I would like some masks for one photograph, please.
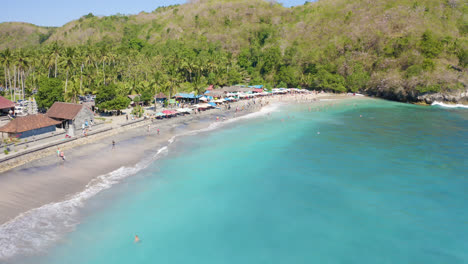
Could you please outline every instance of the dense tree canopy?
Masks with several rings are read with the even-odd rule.
[[[298,87],[339,92],[362,91],[373,92],[403,90],[410,92],[432,92],[454,90],[466,87],[468,56],[466,6],[460,1],[453,1],[449,4],[436,4],[430,0],[411,1],[405,0],[391,1],[377,0],[369,7],[366,1],[334,0],[315,2],[292,8],[285,8],[278,4],[255,1],[236,0],[227,2],[203,0],[196,3],[163,8],[133,16],[116,15],[102,18],[89,14],[65,27],[41,33],[50,34],[48,39],[31,48],[5,49],[0,52],[0,85],[18,88],[16,93],[6,95],[15,99],[26,97],[50,84],[41,80],[54,77],[62,81],[64,100],[74,102],[80,94],[97,94],[100,108],[116,109],[125,103],[127,94],[140,94],[143,101],[148,104],[155,94],[161,92],[172,95],[178,92],[202,92],[208,85],[223,86],[237,84],[264,84],[268,87]],[[77,36],[86,30],[96,32],[84,42]]]
[[[60,79],[52,78],[41,78],[39,82],[39,87],[36,97],[37,104],[39,108],[43,109],[47,109],[51,107],[54,102],[60,101],[64,101],[63,92],[63,83]]]

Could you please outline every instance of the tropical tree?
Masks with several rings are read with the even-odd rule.
[[[12,93],[11,84],[10,71],[9,71],[11,63],[12,63],[12,54],[10,50],[11,49],[6,48],[3,52],[0,53],[1,64],[3,65],[5,78],[5,87],[10,89],[10,93]],[[8,78],[7,76],[8,74]]]
[[[76,61],[75,62],[76,59],[75,54],[76,56],[75,48],[69,47],[68,46],[65,50],[63,58],[63,65],[66,71],[65,94],[66,92],[67,94],[67,88],[69,76],[69,73],[75,65]]]
[[[39,82],[39,87],[38,92],[36,96],[36,101],[39,108],[44,109],[48,109],[55,102],[60,101],[64,101],[63,84],[61,80],[56,78],[42,78]]]
[[[57,78],[57,72],[58,58],[59,58],[61,54],[62,48],[58,43],[59,42],[54,42],[50,48],[50,54],[51,60],[53,59],[55,66],[55,72],[54,77]]]

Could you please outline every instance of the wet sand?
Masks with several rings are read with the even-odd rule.
[[[66,161],[64,162],[55,154],[55,150],[49,150],[49,154],[40,159],[33,161],[0,174],[0,225],[13,219],[22,213],[49,203],[65,200],[78,192],[84,190],[89,182],[99,176],[116,170],[122,167],[132,166],[136,164],[148,155],[153,155],[160,149],[168,144],[168,140],[174,136],[192,130],[197,130],[208,127],[211,123],[216,122],[216,117],[229,119],[242,116],[260,110],[260,106],[256,105],[248,109],[236,113],[234,103],[230,111],[220,109],[208,111],[200,115],[191,115],[170,119],[163,122],[157,120],[153,123],[147,122],[139,127],[133,128],[117,134],[112,134],[93,142],[69,149],[65,148]],[[298,102],[297,98],[273,97],[268,99],[271,102]],[[150,124],[151,132],[147,133],[147,124]],[[112,140],[116,141],[115,149],[112,148]],[[160,135],[155,131],[160,128]],[[239,103],[244,104],[245,100]]]
[[[111,135],[91,143],[71,148],[63,148],[65,153],[66,161],[62,161],[56,154],[54,149],[49,149],[49,155],[12,169],[0,174],[0,225],[14,218],[22,213],[49,203],[65,200],[74,194],[83,190],[90,181],[98,176],[114,171],[122,167],[127,167],[135,165],[147,155],[153,155],[161,148],[167,145],[170,138],[178,134],[207,127],[211,123],[216,122],[216,117],[232,118],[234,109],[230,111],[218,110],[212,110],[202,114],[179,117],[161,121],[156,119],[153,123],[149,121],[140,126],[115,135]],[[238,117],[259,109],[249,109],[237,114]],[[112,148],[112,139],[116,142],[115,149]],[[150,127],[150,133],[146,132],[148,123]],[[161,131],[157,135],[157,129]]]

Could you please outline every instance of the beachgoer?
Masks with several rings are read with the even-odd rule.
[[[64,162],[65,160],[65,156],[63,151],[60,152],[60,157],[61,157]]]
[[[150,131],[150,125],[148,123],[147,130],[149,133]]]
[[[157,129],[157,133],[159,136],[160,131],[161,130]]]
[[[126,114],[126,121],[128,121],[128,118],[129,120],[128,114]]]
[[[140,240],[138,236],[139,235],[135,235],[134,243],[135,242],[136,243],[140,242]]]
[[[115,149],[115,142],[116,141],[112,140],[112,149]]]
[[[60,157],[60,152],[61,152],[59,147],[57,147],[57,156]]]

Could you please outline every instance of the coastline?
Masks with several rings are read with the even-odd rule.
[[[66,153],[67,160],[63,162],[56,156],[55,147],[49,148],[14,159],[10,163],[2,164],[0,171],[0,225],[5,223],[21,213],[51,202],[63,200],[68,196],[81,190],[94,178],[126,166],[131,166],[136,164],[145,157],[145,152],[161,148],[167,145],[170,138],[179,134],[206,128],[212,123],[216,123],[216,118],[231,120],[262,110],[256,107],[235,113],[235,104],[230,111],[218,109],[210,110],[198,115],[190,115],[164,120],[158,120],[153,123],[149,120],[141,122],[134,126],[116,129],[63,144],[59,147]],[[287,103],[294,99],[283,97],[268,98],[269,103],[282,102]],[[322,98],[326,97],[341,98],[349,98],[345,96],[338,96],[331,94],[322,94],[310,98]],[[116,149],[112,151],[111,143],[113,139],[117,142]],[[149,123],[152,130],[149,135],[146,128]],[[156,135],[156,129],[160,129],[160,135]],[[109,154],[112,158],[107,158]],[[34,197],[30,197],[32,193]]]
[[[0,259],[16,254],[16,249],[8,249],[8,245],[18,239],[26,242],[45,238],[18,237],[13,232],[18,229],[27,230],[38,225],[44,224],[44,220],[31,218],[42,209],[48,209],[39,214],[47,214],[43,217],[56,214],[59,219],[63,214],[73,214],[76,209],[78,202],[82,207],[84,201],[102,190],[109,188],[130,174],[134,174],[150,164],[166,151],[168,146],[173,142],[175,137],[211,129],[210,125],[217,123],[216,116],[226,120],[218,123],[229,123],[245,116],[263,110],[258,106],[236,113],[234,106],[230,112],[218,109],[205,112],[201,115],[192,115],[164,120],[168,122],[156,122],[151,125],[153,132],[148,134],[146,127],[152,121],[142,122],[139,126],[126,129],[118,133],[111,131],[95,138],[85,138],[74,141],[80,144],[63,147],[68,160],[62,163],[55,154],[55,150],[48,150],[49,154],[9,170],[0,174],[0,247],[7,247],[4,252],[0,251]],[[275,97],[269,98],[269,104],[280,103],[296,103],[298,98],[290,97]],[[338,99],[351,98],[348,96],[338,96],[330,94],[324,94],[308,98]],[[49,211],[62,203],[70,203],[65,212]],[[65,220],[62,227],[46,227],[70,232],[73,228]],[[117,142],[115,150],[112,150],[111,142],[114,138]],[[46,238],[53,242],[58,238],[51,236]],[[156,135],[155,131],[156,127],[160,129],[160,135]],[[97,186],[102,189],[92,189]],[[82,197],[83,192],[87,198]]]

